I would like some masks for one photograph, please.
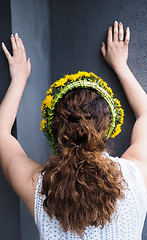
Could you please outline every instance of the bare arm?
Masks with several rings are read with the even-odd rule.
[[[125,151],[122,157],[127,158],[125,159],[131,160],[138,166],[142,173],[146,185],[147,187],[147,128],[147,96],[145,92],[136,79],[130,70],[127,64],[128,54],[128,46],[130,38],[130,31],[128,27],[126,30],[126,36],[124,40],[118,40],[124,38],[124,34],[123,25],[116,22],[114,24],[114,31],[112,31],[112,27],[108,28],[107,49],[103,42],[101,50],[104,58],[107,62],[113,69],[117,75],[121,83],[126,95],[132,109],[136,117],[136,121],[133,128],[130,147]]]
[[[40,164],[27,157],[26,153],[24,151],[16,139],[11,135],[11,131],[17,112],[20,101],[28,78],[30,74],[31,68],[30,59],[26,59],[26,53],[22,41],[18,36],[16,33],[15,36],[11,36],[11,40],[13,52],[13,56],[12,57],[4,44],[2,44],[3,50],[8,60],[9,66],[10,71],[11,81],[10,85],[2,102],[0,106],[0,165],[7,179],[15,191],[22,199],[28,207],[32,215],[33,215],[35,185],[32,180],[33,174],[41,168]]]

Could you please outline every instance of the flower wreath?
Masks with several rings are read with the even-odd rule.
[[[82,71],[77,72],[79,73],[68,75],[68,74],[63,78],[53,83],[50,87],[46,93],[46,97],[42,104],[41,108],[43,119],[40,124],[40,128],[44,133],[50,142],[51,147],[53,150],[55,146],[55,142],[52,131],[52,120],[54,116],[54,111],[56,104],[63,96],[65,94],[69,91],[75,88],[90,88],[95,89],[97,93],[101,95],[106,101],[109,107],[111,115],[111,122],[106,135],[106,139],[110,138],[109,137],[113,138],[121,132],[121,126],[123,123],[124,111],[121,107],[120,101],[118,99],[114,98],[113,97],[113,93],[111,88],[107,86],[107,83],[103,81],[103,79],[95,75],[94,73],[90,72],[90,73]]]

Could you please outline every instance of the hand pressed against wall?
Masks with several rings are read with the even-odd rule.
[[[126,35],[124,40],[124,32],[123,25],[124,24],[115,22],[114,24],[114,28],[112,30],[112,27],[109,27],[108,31],[107,42],[107,48],[106,45],[103,41],[101,49],[103,56],[106,61],[114,70],[118,67],[121,67],[122,65],[127,63],[128,55],[128,46],[130,39],[130,31],[128,26],[126,29]]]
[[[23,81],[27,81],[28,78],[30,74],[31,70],[31,66],[30,59],[27,59],[26,56],[26,52],[22,41],[21,38],[20,39],[17,33],[13,36],[12,34],[11,37],[11,41],[13,53],[13,56],[11,56],[11,55],[7,49],[4,43],[2,43],[2,47],[5,54],[8,60],[10,72],[10,76],[13,81],[17,78],[19,82],[20,78],[22,82]]]

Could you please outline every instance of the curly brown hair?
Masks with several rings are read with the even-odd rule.
[[[125,180],[123,178],[120,166],[105,156],[104,151],[106,152],[104,138],[110,123],[110,113],[108,105],[104,99],[92,89],[76,89],[71,91],[70,91],[57,103],[54,116],[52,123],[53,134],[56,142],[57,154],[51,157],[47,162],[42,171],[43,179],[42,194],[46,195],[43,206],[45,210],[52,219],[54,215],[61,224],[64,231],[70,230],[76,232],[81,238],[87,225],[100,226],[104,227],[105,223],[111,221],[112,215],[115,211],[116,203],[117,199],[121,199],[124,198],[124,191],[126,184]]]

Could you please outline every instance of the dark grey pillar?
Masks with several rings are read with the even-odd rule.
[[[19,199],[13,191],[7,182],[0,168],[0,239],[14,239],[19,240],[20,238],[20,218],[19,203]],[[0,102],[2,100],[10,82],[7,61],[1,47],[1,42],[5,42],[9,49],[10,49],[10,42],[9,37],[11,34],[11,16],[10,1],[8,0],[1,0],[0,3],[0,57]],[[16,125],[14,125],[13,130],[13,135],[16,136]]]
[[[48,159],[49,155],[49,143],[46,139],[43,134],[40,130],[40,121],[42,120],[41,113],[41,104],[45,97],[45,93],[49,86],[50,74],[49,47],[49,38],[50,34],[49,29],[49,9],[47,0],[39,1],[41,0],[11,0],[12,29],[12,33],[18,32],[20,36],[23,40],[27,52],[27,56],[31,59],[32,68],[31,75],[27,83],[20,105],[17,117],[17,134],[18,140],[28,155],[30,157],[37,161],[44,163]],[[20,210],[21,216],[20,220],[21,224],[21,240],[38,240],[38,233],[34,224],[34,222],[30,214],[22,202],[20,202]]]

